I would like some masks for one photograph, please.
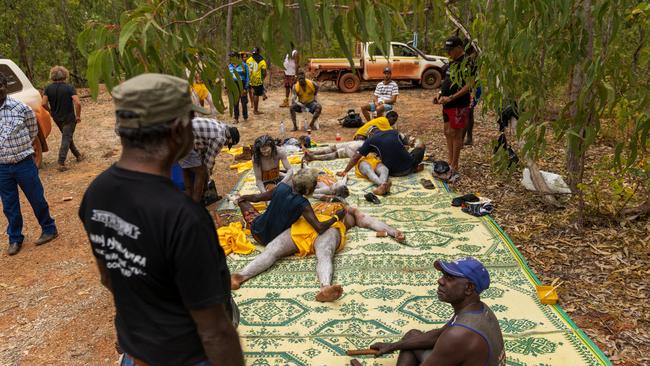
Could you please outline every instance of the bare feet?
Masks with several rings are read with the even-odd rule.
[[[322,287],[320,292],[315,297],[317,301],[322,302],[332,302],[340,298],[343,292],[343,288],[339,285],[333,285],[327,286]]]
[[[406,240],[405,234],[402,232],[398,230],[396,230],[395,233],[394,238],[397,242],[402,243],[404,243]]]
[[[241,285],[244,281],[245,280],[243,276],[237,273],[233,273],[231,276],[231,290],[235,290],[239,289]]]
[[[390,193],[390,189],[392,185],[392,183],[390,180],[380,185],[372,191],[375,195],[382,196],[386,195]]]

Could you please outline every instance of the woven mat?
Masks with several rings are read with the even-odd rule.
[[[370,230],[355,228],[350,230],[347,245],[336,257],[333,283],[343,285],[344,295],[334,303],[318,303],[314,298],[319,286],[315,273],[315,257],[302,258],[292,257],[281,260],[268,271],[247,282],[232,294],[240,307],[242,317],[239,331],[248,365],[348,365],[351,358],[345,355],[345,350],[366,348],[372,343],[382,341],[396,341],[409,329],[429,330],[443,325],[452,315],[452,306],[438,301],[436,294],[438,273],[432,266],[436,259],[451,259],[471,255],[481,260],[490,271],[492,284],[481,296],[498,317],[504,336],[508,365],[612,365],[606,357],[570,319],[559,306],[541,305],[537,299],[534,285],[540,283],[513,244],[490,217],[475,218],[449,205],[454,195],[439,181],[434,190],[423,189],[419,182],[420,178],[431,178],[426,172],[415,175],[393,179],[392,195],[381,198],[382,205],[374,205],[365,201],[362,195],[373,188],[370,183],[351,174],[348,184],[351,191],[349,202],[371,215],[385,221],[406,233],[408,245],[401,245],[389,238],[378,238]],[[233,190],[243,194],[256,192],[252,172],[246,172]],[[231,255],[227,261],[232,272],[239,270],[264,248],[248,256]],[[397,353],[377,358],[359,357],[363,365],[395,365]],[[347,159],[325,162],[314,162],[311,166],[336,172],[344,167]]]

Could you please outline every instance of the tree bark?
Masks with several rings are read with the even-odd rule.
[[[227,16],[226,23],[226,54],[225,59],[227,64],[228,62],[228,54],[231,50],[232,42],[232,25],[233,7],[230,1],[231,0],[227,0],[228,2]]]
[[[19,57],[25,73],[27,78],[33,81],[34,79],[33,69],[31,64],[31,60],[28,53],[28,44],[22,32],[22,27],[19,20],[16,24],[16,37],[18,48]]]
[[[78,67],[76,49],[71,41],[70,36],[72,34],[66,7],[65,0],[60,0],[61,9],[61,15],[64,27],[65,37],[66,42],[71,59],[72,65],[72,74],[75,78],[75,82],[73,84],[79,86],[79,81],[77,78],[79,74]]]

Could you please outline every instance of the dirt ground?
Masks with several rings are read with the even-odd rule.
[[[49,139],[50,152],[46,153],[41,174],[52,213],[58,225],[60,237],[51,243],[37,248],[32,244],[40,232],[27,202],[22,200],[26,239],[22,251],[15,257],[7,257],[5,235],[0,256],[0,365],[86,365],[115,364],[117,357],[114,346],[113,305],[110,295],[101,285],[86,237],[77,215],[80,200],[89,182],[117,159],[120,153],[119,141],[113,131],[114,125],[112,103],[108,94],[102,93],[97,101],[83,97],[83,118],[74,139],[88,159],[80,163],[73,162],[69,171],[61,173],[55,169],[60,134],[55,130]],[[463,179],[453,187],[458,193],[479,192],[497,202],[494,217],[521,250],[540,279],[549,282],[558,276],[566,282],[559,290],[562,304],[575,321],[617,365],[650,365],[650,307],[648,303],[649,249],[650,225],[647,218],[627,223],[624,227],[606,222],[595,222],[582,232],[572,226],[574,209],[571,204],[565,211],[547,207],[538,196],[524,190],[519,183],[521,171],[509,178],[494,174],[491,167],[491,145],[497,134],[495,118],[478,113],[473,146],[464,149],[461,158]],[[427,143],[428,152],[441,159],[446,155],[439,107],[430,103],[433,92],[405,86],[399,98],[400,130],[421,136]],[[313,137],[316,142],[332,141],[338,131],[345,141],[351,138],[353,130],[339,128],[336,120],[344,115],[348,108],[357,108],[372,97],[369,88],[355,94],[342,94],[327,86],[318,96],[323,108],[320,131],[314,131]],[[252,143],[255,137],[265,132],[278,135],[280,119],[289,127],[288,109],[278,108],[285,90],[275,87],[269,91],[269,100],[260,103],[264,115],[250,117],[248,122],[239,124],[243,143]],[[238,176],[228,168],[234,158],[224,153],[218,160],[214,176],[221,193],[229,191]],[[563,156],[561,146],[541,163],[543,169],[562,172]],[[7,222],[2,215],[0,225],[3,229]],[[227,114],[221,119],[231,122]],[[593,155],[603,152],[594,148]]]

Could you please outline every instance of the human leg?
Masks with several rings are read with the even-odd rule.
[[[237,122],[238,124],[240,114],[240,110],[239,106],[241,97],[235,97],[236,99],[234,100],[233,107],[233,116],[236,124]]]
[[[385,110],[385,106],[382,104],[378,104],[376,107],[376,116],[379,117],[383,116]]]
[[[297,131],[298,129],[297,121],[297,117],[296,113],[302,113],[302,108],[297,104],[295,103],[291,105],[290,110],[290,115],[293,125],[293,131]]]
[[[353,207],[349,207],[346,213],[353,217],[354,223],[357,227],[369,229],[378,232],[385,232],[389,235],[394,238],[398,241],[403,241],[405,238],[403,233],[399,230],[398,230],[384,222],[377,219],[362,212],[359,208]]]
[[[384,164],[380,163],[375,167],[375,172],[379,175],[379,179],[382,183],[376,188],[373,191],[374,194],[383,196],[390,193],[390,189],[393,183],[389,179],[389,170]]]
[[[399,354],[396,366],[417,366],[421,364],[423,356],[422,353],[428,350],[402,350]],[[414,329],[407,332],[402,338],[402,340],[406,340],[414,336],[422,334],[422,332]]]
[[[361,111],[366,121],[369,121],[370,119],[370,112],[371,108],[370,104],[365,104],[361,107]]]
[[[452,130],[452,147],[453,145],[452,153],[452,157],[450,163],[450,165],[454,171],[458,171],[459,167],[459,162],[460,154],[463,144],[463,129],[453,129],[449,128]]]
[[[41,227],[43,234],[55,234],[57,230],[54,219],[50,216],[49,206],[44,195],[44,189],[42,183],[38,174],[38,170],[33,159],[26,159],[16,165],[16,180],[31,206],[36,217]]]
[[[313,129],[318,129],[317,121],[322,111],[322,105],[316,102],[312,102],[315,104],[312,107],[312,115],[313,113],[312,119],[310,123],[310,127]]]
[[[18,184],[14,172],[14,164],[0,164],[0,196],[3,207],[3,211],[7,219],[7,232],[10,243],[22,244],[24,237],[22,234],[23,221],[20,208],[20,203],[18,189]]]
[[[375,172],[375,171],[369,163],[365,161],[362,161],[359,165],[359,169],[361,172],[363,174],[372,182],[377,185],[379,185],[383,184],[386,180],[382,180]]]
[[[246,90],[243,95],[240,98],[241,105],[242,109],[242,115],[245,122],[248,118],[248,98]]]
[[[466,129],[464,131],[464,145],[472,145],[473,143],[473,137],[474,115],[474,107],[470,107],[469,112],[468,120]]]
[[[58,162],[59,166],[64,166],[70,146],[70,143],[72,139],[72,134],[74,130],[74,125],[73,127],[74,122],[70,123],[71,122],[56,122],[57,125],[61,131],[62,135],[61,140],[60,147],[58,155]]]
[[[291,229],[289,228],[282,233],[267,245],[266,249],[240,271],[231,275],[231,287],[234,291],[239,288],[241,284],[253,277],[263,272],[269,268],[279,259],[296,253],[298,250],[291,237]]]
[[[333,274],[333,261],[337,248],[340,243],[341,238],[339,230],[335,228],[330,228],[318,236],[314,244],[315,253],[317,258],[317,266],[316,270],[319,281],[321,285],[321,290],[316,296],[316,300],[323,302],[329,302],[338,299],[342,294],[343,290],[340,285],[331,286],[331,282]]]
[[[446,143],[448,155],[448,159],[447,159],[450,164],[453,158],[454,145],[453,144],[453,134],[452,130],[449,126],[449,123],[444,123],[444,132]]]

